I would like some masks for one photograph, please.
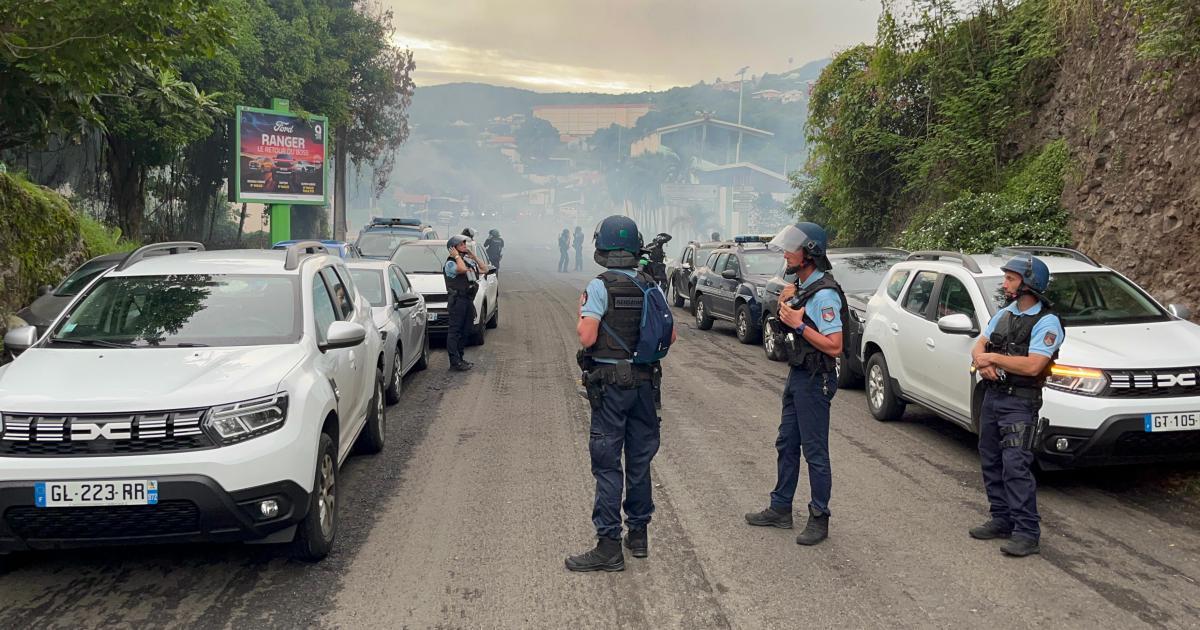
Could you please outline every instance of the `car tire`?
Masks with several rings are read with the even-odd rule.
[[[685,303],[683,296],[679,293],[677,285],[675,281],[670,281],[668,289],[668,298],[674,307],[683,307]]]
[[[428,331],[423,336],[423,343],[422,352],[416,363],[414,364],[413,371],[423,371],[427,369],[429,365],[429,348],[430,344]]]
[[[297,526],[297,534],[293,544],[293,554],[296,558],[310,562],[316,562],[327,556],[335,542],[337,527],[337,455],[332,437],[325,433],[321,433],[318,446],[313,489],[310,494],[307,515]]]
[[[487,329],[496,329],[498,326],[498,316],[499,310],[498,301],[497,299],[497,303],[493,309],[491,317],[488,320],[486,326]]]
[[[861,389],[864,384],[864,378],[859,374],[847,367],[847,362],[844,353],[836,358],[837,384],[839,390],[848,389]]]
[[[774,330],[774,318],[769,317],[764,320],[763,329],[763,347],[767,358],[772,361],[784,361],[787,357],[783,337]]]
[[[395,352],[391,374],[385,392],[385,398],[388,405],[396,404],[399,400],[403,389],[403,374],[404,364],[402,348],[398,343]]]
[[[471,333],[468,343],[471,346],[480,346],[485,344],[485,331],[487,327],[485,317],[481,315],[479,323],[475,325]],[[487,303],[483,302],[483,312],[487,313]]]
[[[880,421],[890,421],[898,419],[903,415],[906,405],[896,394],[892,385],[886,362],[881,351],[870,356],[867,366],[866,387],[866,395],[868,407],[873,417]]]
[[[699,292],[693,300],[695,307],[695,319],[696,325],[699,330],[708,330],[712,328],[714,321],[712,317],[708,315],[708,311]]]
[[[365,424],[358,438],[356,445],[356,450],[361,453],[368,454],[376,454],[382,451],[385,443],[386,429],[386,409],[384,403],[385,398],[382,373],[377,373],[377,380]]]
[[[735,325],[736,335],[740,343],[747,344],[751,344],[758,343],[762,337],[762,332],[751,319],[749,307],[743,303],[736,308]]]

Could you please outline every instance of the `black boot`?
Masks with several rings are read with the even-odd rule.
[[[987,540],[999,538],[1004,539],[1010,538],[1012,531],[1012,525],[1004,520],[994,517],[985,523],[969,530],[969,535],[973,538],[981,540]]]
[[[829,515],[818,512],[810,506],[809,509],[810,516],[805,528],[796,539],[797,544],[808,546],[815,545],[825,540],[828,536],[828,531]]]
[[[1008,542],[1001,547],[1001,550],[1005,555],[1017,557],[1024,557],[1032,554],[1036,554],[1040,553],[1039,545],[1038,541],[1024,536],[1016,535]]]
[[[620,540],[600,537],[594,549],[578,555],[568,557],[565,562],[567,570],[578,572],[603,571],[613,572],[624,570],[624,558]]]
[[[624,543],[626,547],[630,549],[633,557],[638,558],[648,558],[648,539],[647,530],[643,529],[639,530],[634,530],[630,529],[625,539]]]
[[[784,512],[776,511],[773,507],[769,507],[759,512],[746,514],[745,518],[748,524],[755,526],[771,526],[779,528],[790,529],[793,527],[793,518],[791,512]]]

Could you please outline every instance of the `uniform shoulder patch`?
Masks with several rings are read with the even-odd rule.
[[[1043,341],[1044,345],[1048,347],[1053,346],[1057,339],[1057,334],[1054,332],[1047,332],[1044,336]]]
[[[822,308],[821,315],[822,320],[826,322],[833,322],[836,316],[836,310],[831,306],[826,306]]]

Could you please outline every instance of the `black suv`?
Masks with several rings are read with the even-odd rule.
[[[861,342],[865,322],[866,304],[886,275],[892,265],[906,259],[908,251],[894,248],[835,248],[828,251],[828,257],[832,265],[832,274],[845,291],[851,322],[843,322],[843,356],[838,359],[838,388],[861,387],[864,370],[861,358]],[[767,358],[779,361],[786,359],[781,338],[773,333],[770,321],[777,317],[779,296],[784,286],[795,282],[795,275],[782,275],[782,270],[767,283],[764,310],[765,315],[763,343]]]
[[[400,243],[413,240],[439,240],[438,234],[431,226],[413,218],[374,218],[371,223],[363,228],[354,244],[363,258],[389,259]]]
[[[691,241],[685,247],[678,259],[669,261],[667,265],[668,300],[671,305],[678,307],[683,307],[686,299],[691,301],[695,293],[695,283],[693,275],[697,267],[703,265],[712,251],[730,243],[721,241],[703,242]],[[694,301],[692,306],[694,310]]]
[[[780,273],[784,264],[783,256],[767,249],[763,236],[742,237],[738,236],[733,244],[720,247],[710,253],[705,265],[696,270],[694,275],[695,289],[693,303],[697,328],[709,330],[716,319],[734,322],[738,340],[747,344],[758,342],[762,335],[763,307],[766,286],[772,277]]]

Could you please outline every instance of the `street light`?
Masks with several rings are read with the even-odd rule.
[[[742,122],[743,101],[744,79],[745,72],[749,70],[749,66],[744,66],[735,74],[740,77],[739,82],[739,101],[738,118],[737,122],[739,126],[738,134],[738,138],[735,155],[735,163],[740,161],[740,152],[743,135],[741,130]]]

